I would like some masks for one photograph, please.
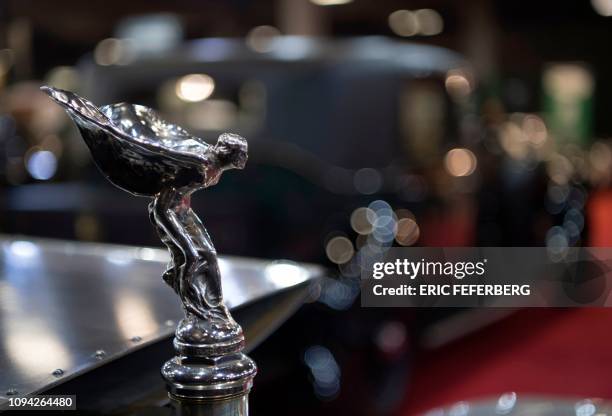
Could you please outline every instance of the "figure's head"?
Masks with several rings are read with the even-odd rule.
[[[222,165],[222,169],[229,169],[233,168],[242,169],[245,167],[248,157],[248,148],[247,141],[242,137],[238,135],[229,133],[225,133],[220,135],[215,146],[217,156]]]

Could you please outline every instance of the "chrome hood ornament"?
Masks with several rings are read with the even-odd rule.
[[[179,127],[162,120],[152,109],[139,105],[120,103],[99,107],[72,92],[44,86],[42,90],[65,109],[77,125],[100,171],[116,186],[135,195],[152,198],[149,208],[149,216],[161,239],[171,252],[171,260],[162,278],[181,298],[185,316],[176,329],[174,344],[177,355],[162,367],[162,375],[166,382],[171,398],[178,400],[229,400],[237,406],[246,406],[246,398],[257,370],[254,362],[243,353],[244,339],[241,327],[234,321],[223,301],[220,272],[215,248],[204,226],[190,206],[190,199],[193,192],[216,184],[224,170],[244,168],[248,157],[246,139],[234,134],[222,134],[215,145],[210,145]]]

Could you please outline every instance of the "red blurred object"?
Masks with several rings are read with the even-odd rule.
[[[589,238],[588,245],[594,247],[612,247],[612,190],[598,190],[591,192],[587,206],[586,215],[588,223]]]
[[[609,380],[612,369],[612,310],[599,308],[566,310],[536,309],[521,310],[492,326],[441,348],[424,352],[416,358],[415,372],[401,415],[417,415],[433,408],[448,405],[458,401],[469,400],[495,396],[505,392],[577,398],[596,397],[612,399],[612,384]]]
[[[450,207],[446,207],[445,209],[433,210],[423,219],[421,226],[421,237],[418,243],[425,247],[430,247],[473,246],[475,241],[475,214],[476,210],[471,202],[467,200],[458,200]]]

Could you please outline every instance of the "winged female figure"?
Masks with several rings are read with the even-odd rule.
[[[243,169],[248,157],[246,140],[238,135],[226,133],[220,135],[214,146],[199,138],[191,135],[181,127],[164,121],[151,109],[144,106],[122,103],[98,106],[72,92],[44,86],[42,90],[65,109],[77,125],[98,167],[110,182],[122,189],[135,195],[152,198],[149,208],[149,216],[161,239],[171,252],[171,260],[163,276],[164,281],[174,289],[181,299],[186,315],[177,328],[174,347],[192,355],[211,354],[203,345],[215,343],[218,352],[224,349],[235,350],[243,345],[244,339],[241,328],[232,318],[223,302],[221,279],[216,250],[206,229],[191,207],[191,195],[196,191],[216,184],[224,171],[230,169]]]

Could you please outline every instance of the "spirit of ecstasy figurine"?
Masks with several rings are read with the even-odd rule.
[[[246,414],[247,396],[257,370],[254,362],[243,353],[244,339],[241,327],[234,321],[223,302],[220,273],[215,248],[203,224],[190,207],[190,197],[193,192],[216,184],[224,170],[235,168],[243,169],[247,160],[247,141],[236,134],[222,134],[214,147],[188,133],[182,128],[164,121],[152,110],[144,106],[121,103],[99,107],[71,92],[44,86],[42,90],[65,109],[77,125],[98,167],[111,183],[122,189],[135,195],[153,198],[149,206],[149,216],[161,239],[171,252],[171,261],[162,278],[181,298],[185,316],[176,329],[174,344],[177,355],[161,368],[171,398],[181,401],[229,400],[224,413]]]

